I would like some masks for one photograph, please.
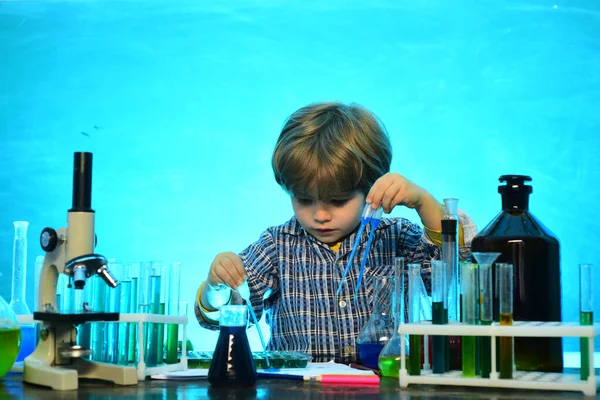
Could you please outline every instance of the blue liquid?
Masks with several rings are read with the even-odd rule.
[[[208,381],[212,386],[223,387],[247,387],[252,386],[256,383],[257,376],[253,359],[250,349],[246,333],[246,326],[236,326],[232,327],[222,326],[220,329],[220,333],[209,370],[208,375]]]
[[[378,369],[379,356],[385,345],[385,343],[366,343],[362,344],[358,344],[358,351],[359,361],[362,365],[372,369]]]
[[[22,361],[34,351],[36,343],[36,331],[35,324],[29,324],[20,326],[21,334],[21,341],[20,350],[17,357],[16,361]]]

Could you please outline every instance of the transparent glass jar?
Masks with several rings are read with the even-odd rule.
[[[11,368],[17,358],[20,348],[21,334],[19,324],[15,314],[3,298],[0,295],[0,377],[3,377]]]

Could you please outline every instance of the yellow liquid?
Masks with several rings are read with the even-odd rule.
[[[512,379],[513,365],[513,337],[500,337],[500,354],[499,358],[500,360],[500,379]],[[512,326],[513,322],[513,318],[512,314],[500,314],[500,326]]]
[[[9,371],[16,359],[20,349],[20,344],[21,336],[19,328],[0,328],[0,377],[2,377]]]

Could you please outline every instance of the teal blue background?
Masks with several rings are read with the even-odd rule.
[[[594,0],[554,1],[377,1],[371,2],[237,1],[0,1],[0,295],[10,301],[13,220],[30,220],[27,301],[33,304],[33,261],[42,252],[38,244],[39,233],[44,226],[64,227],[71,202],[73,151],[94,152],[93,205],[97,215],[98,252],[122,262],[158,260],[183,262],[181,297],[191,304],[215,254],[224,250],[240,251],[268,227],[285,221],[293,214],[287,197],[273,179],[269,160],[279,130],[289,113],[311,102],[329,100],[360,103],[375,112],[387,126],[394,149],[393,169],[429,190],[436,198],[456,197],[481,229],[499,212],[498,177],[509,172],[533,176],[532,212],[560,238],[562,251],[563,317],[571,322],[578,319],[578,262],[600,263],[598,252],[600,165],[600,2]],[[192,322],[189,331],[197,348],[212,349],[215,337]],[[415,211],[405,209],[392,212],[419,221]],[[595,284],[600,288],[600,273],[596,273]]]

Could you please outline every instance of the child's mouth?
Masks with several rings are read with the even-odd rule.
[[[328,234],[333,232],[333,230],[331,229],[317,229],[317,231],[321,234]]]

